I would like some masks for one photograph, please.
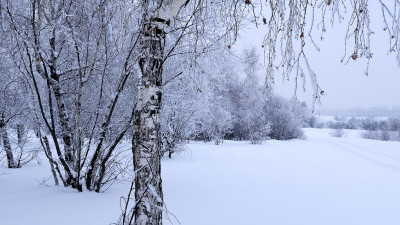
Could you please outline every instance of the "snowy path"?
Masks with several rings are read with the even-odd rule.
[[[163,159],[163,183],[167,207],[183,225],[236,225],[258,224],[285,225],[400,225],[400,142],[384,142],[359,139],[357,132],[350,132],[348,138],[331,138],[326,130],[306,129],[308,140],[276,141],[268,141],[261,145],[251,145],[246,142],[226,142],[218,146],[208,143],[191,143],[189,152],[174,156],[172,160]],[[43,166],[31,165],[18,170],[9,170],[0,166],[0,174],[9,173],[0,177],[0,225],[94,225],[109,224],[116,221],[120,212],[119,207],[119,197],[127,193],[129,184],[117,184],[104,194],[87,193],[74,193],[70,189],[40,186],[37,181],[49,176],[47,164],[43,159]],[[170,220],[178,224],[171,215]],[[170,224],[166,218],[165,224]]]

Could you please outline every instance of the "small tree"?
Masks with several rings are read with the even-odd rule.
[[[260,83],[258,77],[258,73],[260,68],[259,57],[254,47],[249,50],[244,50],[244,72],[246,76],[243,82],[243,86],[241,96],[241,104],[242,110],[241,121],[247,129],[245,131],[247,135],[246,139],[250,140],[250,143],[255,144],[259,144],[269,136],[270,130],[270,123],[264,115],[263,109],[266,103],[265,87],[260,86]]]

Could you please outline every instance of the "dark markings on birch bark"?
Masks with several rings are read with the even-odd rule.
[[[55,163],[53,159],[50,147],[49,142],[46,136],[44,136],[43,138],[42,136],[41,143],[43,148],[45,152],[47,158],[48,158],[51,168],[51,170],[56,187],[57,186],[59,185],[59,181],[58,180],[56,171],[55,167]],[[57,164],[56,167],[58,167]]]
[[[17,124],[17,135],[18,145],[22,144],[23,143],[23,139],[25,131],[25,126],[22,124]]]
[[[160,134],[160,115],[162,92],[161,93],[162,83],[162,65],[165,42],[165,33],[163,29],[164,24],[159,22],[157,17],[145,22],[142,29],[141,47],[143,54],[139,61],[139,64],[142,74],[139,92],[139,100],[135,111],[133,148],[134,160],[134,169],[137,171],[135,179],[135,197],[136,201],[135,212],[135,224],[162,224],[162,213],[163,203],[160,156],[161,145]]]
[[[8,134],[6,128],[6,124],[4,116],[4,114],[3,113],[0,119],[0,133],[2,140],[5,152],[6,152],[6,156],[8,165],[8,168],[18,168],[14,159],[14,157],[12,151],[12,150],[8,136]]]

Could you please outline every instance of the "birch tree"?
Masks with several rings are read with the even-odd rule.
[[[172,0],[168,1],[152,0],[143,0],[138,2],[143,15],[140,25],[141,32],[138,63],[140,70],[138,100],[135,111],[133,147],[135,178],[135,205],[131,210],[127,210],[122,217],[122,224],[162,224],[163,201],[161,177],[160,152],[161,148],[160,127],[161,120],[160,113],[162,97],[162,78],[163,66],[167,59],[174,56],[179,48],[195,58],[205,50],[211,47],[215,38],[224,38],[230,29],[235,29],[228,24],[232,22],[234,17],[224,17],[231,19],[225,20],[221,15],[228,13],[234,15],[241,12],[235,10],[233,2],[217,2],[211,7],[207,1]],[[204,29],[209,22],[215,25],[225,24],[223,31],[215,26],[215,33]],[[171,45],[166,45],[166,40],[174,40]],[[202,45],[207,48],[198,49]]]
[[[13,62],[14,69],[23,75],[29,84],[30,94],[26,99],[32,99],[31,106],[40,117],[39,121],[43,129],[50,134],[55,147],[52,151],[57,155],[56,161],[49,159],[50,163],[58,164],[63,171],[58,174],[65,185],[81,191],[84,184],[88,190],[98,191],[118,175],[111,170],[118,162],[115,158],[118,144],[132,126],[134,101],[126,101],[136,94],[136,89],[127,90],[125,87],[134,83],[135,79],[132,59],[136,56],[137,30],[134,13],[131,9],[132,3],[125,1],[112,2],[100,0],[86,1],[49,1],[27,0],[18,1],[0,1],[2,20],[2,34],[6,37],[10,44],[2,54]]]
[[[135,177],[135,205],[134,214],[135,224],[162,224],[162,219],[163,195],[162,190],[160,154],[161,152],[161,138],[160,133],[162,89],[162,76],[164,56],[164,51],[166,39],[166,30],[170,23],[172,18],[176,15],[185,2],[184,0],[177,0],[166,2],[160,1],[142,0],[143,14],[143,18],[141,22],[141,31],[140,46],[141,54],[139,60],[139,65],[141,73],[138,95],[138,101],[135,110],[133,149]]]
[[[19,168],[30,161],[36,156],[36,151],[25,151],[24,148],[22,138],[18,137],[18,129],[23,120],[26,125],[29,125],[30,118],[29,113],[27,113],[28,108],[23,93],[24,87],[25,89],[24,82],[11,70],[0,70],[0,80],[3,80],[0,84],[0,137],[3,148],[6,154],[8,168]],[[14,141],[10,136],[10,132],[12,129],[17,131],[17,141]],[[6,60],[2,61],[6,63]]]
[[[244,129],[246,134],[246,139],[251,141],[249,143],[255,144],[259,144],[267,138],[269,134],[270,130],[270,121],[266,120],[264,108],[266,104],[266,100],[268,96],[273,94],[272,92],[268,92],[260,85],[260,81],[258,75],[261,68],[260,65],[259,56],[256,52],[254,47],[250,49],[243,52],[244,63],[244,67],[243,69],[246,76],[242,84],[243,88],[240,97],[241,101],[241,105],[240,109],[242,110],[241,114],[242,126]]]

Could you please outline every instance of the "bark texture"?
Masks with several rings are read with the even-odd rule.
[[[139,64],[142,74],[139,90],[139,100],[135,110],[133,150],[134,158],[134,168],[136,172],[135,183],[135,197],[136,201],[135,212],[135,224],[162,224],[162,216],[163,202],[161,172],[160,155],[161,146],[160,129],[160,114],[162,94],[162,71],[163,55],[165,43],[165,33],[162,27],[166,26],[166,22],[158,18],[152,18],[144,22],[141,43],[143,54],[139,60]]]
[[[6,128],[6,124],[5,119],[3,114],[2,117],[0,119],[0,135],[3,143],[4,149],[6,153],[7,162],[8,164],[8,168],[18,168],[17,163],[15,162],[12,150],[8,136],[8,134]]]
[[[138,100],[134,114],[134,127],[133,146],[135,177],[135,193],[134,224],[141,225],[157,225],[162,224],[163,200],[161,172],[161,137],[160,133],[162,92],[162,77],[166,36],[166,28],[168,28],[170,21],[188,1],[186,0],[172,0],[168,1],[148,0],[143,0],[142,4],[144,9],[142,24],[140,45],[141,55],[139,59],[139,65],[141,72],[141,79],[139,85],[139,91]]]
[[[51,151],[49,142],[46,136],[43,136],[45,137],[41,138],[43,148],[45,152],[47,158],[48,158],[51,168],[51,170],[56,187],[57,186],[59,186],[59,182],[57,177],[56,168],[59,172],[58,166],[54,160],[53,161],[52,153]],[[56,164],[56,167],[55,166]]]

